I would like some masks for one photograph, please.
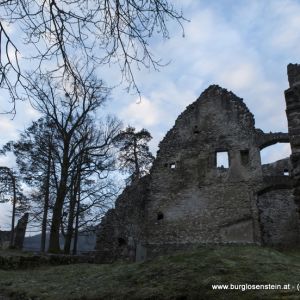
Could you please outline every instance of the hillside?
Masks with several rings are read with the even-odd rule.
[[[290,251],[280,252],[273,249],[250,246],[221,246],[217,247],[204,247],[194,251],[159,257],[151,261],[140,263],[116,263],[111,265],[77,264],[64,266],[42,267],[33,271],[29,270],[8,271],[0,270],[0,294],[9,296],[13,299],[84,299],[88,300],[97,299],[273,299],[299,299],[300,294],[297,290],[297,286],[300,282],[300,251]],[[213,290],[212,285],[219,284],[252,284],[264,285],[265,289],[258,291],[225,290],[219,291]],[[271,289],[273,284],[280,285],[286,288],[281,290]]]
[[[90,251],[94,250],[96,242],[96,235],[92,230],[91,232],[85,233],[80,233],[78,237],[78,241],[77,246],[78,252]],[[39,235],[29,236],[31,237],[25,237],[24,241],[23,250],[28,251],[39,251],[40,249],[41,238],[41,234],[37,234]],[[61,234],[60,239],[61,248],[63,248],[64,243],[64,239],[62,235]],[[47,238],[46,245],[46,250],[48,247],[48,240]],[[71,249],[73,248],[73,242],[72,240]]]

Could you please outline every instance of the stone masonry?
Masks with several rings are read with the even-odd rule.
[[[227,90],[216,85],[211,86],[177,118],[175,124],[160,143],[158,152],[149,175],[127,187],[117,200],[115,208],[108,211],[101,223],[96,246],[98,262],[108,262],[120,259],[137,261],[182,249],[188,249],[205,244],[244,243],[274,246],[291,246],[299,242],[299,217],[297,207],[300,203],[300,69],[299,65],[288,65],[288,71],[291,88],[286,91],[287,113],[289,128],[289,133],[266,133],[256,128],[254,118],[242,99]],[[262,165],[260,155],[262,149],[275,143],[291,141],[292,157],[270,164]],[[220,155],[226,158],[219,162]]]
[[[288,128],[290,137],[290,141],[292,152],[290,159],[291,165],[292,176],[294,180],[294,198],[299,210],[300,206],[300,65],[296,64],[288,64],[288,77],[290,88],[285,91],[286,107],[286,111],[288,122]]]
[[[22,250],[24,241],[28,220],[29,214],[25,213],[19,220],[16,227],[15,227],[13,248]],[[10,244],[11,232],[12,231],[1,231],[0,229],[0,249],[4,249],[8,248]]]

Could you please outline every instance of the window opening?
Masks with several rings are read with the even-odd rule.
[[[199,134],[200,132],[200,131],[197,125],[195,125],[194,128],[193,133],[195,134]]]
[[[120,237],[119,239],[118,237],[118,244],[121,248],[121,246],[125,246],[126,244],[126,243],[125,239]]]
[[[229,162],[228,151],[218,151],[220,152],[216,152],[216,167],[219,168],[228,168],[229,166]]]
[[[284,169],[283,175],[285,176],[289,176],[289,170],[288,169]]]
[[[162,220],[164,218],[164,214],[162,212],[158,212],[157,216],[157,220]]]

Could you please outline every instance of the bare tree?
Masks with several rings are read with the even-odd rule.
[[[55,76],[68,76],[79,77],[73,61],[81,62],[81,66],[86,66],[91,62],[99,66],[117,64],[124,78],[128,83],[129,88],[133,87],[139,92],[134,78],[133,63],[138,67],[157,68],[161,65],[160,60],[155,58],[150,50],[149,42],[153,34],[160,34],[164,38],[169,38],[169,33],[167,27],[167,22],[176,20],[182,29],[183,17],[168,0],[146,0],[142,1],[136,0],[3,0],[0,4],[0,45],[3,50],[0,56],[0,86],[8,89],[14,102],[16,98],[18,86],[27,87],[27,77],[19,63],[22,56],[29,58],[34,73],[51,73]],[[25,45],[18,48],[14,40],[14,36],[9,34],[6,24],[12,24]]]
[[[108,96],[109,90],[103,86],[103,82],[96,79],[92,71],[86,74],[81,73],[80,82],[84,84],[78,84],[77,78],[71,77],[65,79],[64,81],[58,80],[50,76],[41,76],[32,81],[31,90],[33,106],[46,116],[56,129],[58,142],[56,151],[58,151],[57,158],[58,162],[57,173],[58,182],[56,199],[53,208],[49,246],[49,252],[60,252],[59,237],[59,233],[62,229],[63,209],[66,200],[70,194],[70,181],[72,188],[76,190],[76,178],[72,183],[71,174],[78,159],[83,151],[89,156],[95,155],[101,156],[99,149],[107,147],[114,137],[110,135],[105,135],[100,144],[87,143],[87,148],[82,149],[82,145],[87,139],[96,138],[95,131],[90,129],[86,130],[87,126],[96,114],[98,108],[104,103]],[[72,202],[71,210],[75,210]]]
[[[88,120],[85,125],[77,131],[77,140],[81,141],[71,162],[72,166],[70,174],[70,187],[67,197],[69,200],[67,209],[68,213],[64,252],[69,254],[74,231],[75,228],[75,236],[74,247],[76,244],[76,237],[79,227],[82,227],[84,222],[85,227],[89,227],[99,221],[104,209],[107,209],[106,204],[111,201],[113,196],[116,196],[115,185],[110,178],[110,173],[115,170],[115,151],[113,146],[113,142],[120,130],[120,122],[112,117],[107,117],[105,121],[96,124],[94,120]],[[82,219],[79,225],[79,216]]]

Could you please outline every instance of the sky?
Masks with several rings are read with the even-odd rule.
[[[136,81],[142,94],[141,101],[135,93],[127,93],[122,85],[113,90],[110,101],[106,105],[105,110],[121,119],[125,125],[129,124],[139,129],[146,128],[152,133],[151,149],[155,154],[159,142],[173,125],[178,115],[191,103],[211,84],[217,84],[233,92],[242,98],[255,117],[256,127],[268,132],[287,131],[287,124],[285,110],[284,90],[288,88],[286,69],[288,63],[300,63],[300,1],[292,0],[218,0],[214,1],[188,0],[176,0],[176,5],[189,21],[184,23],[184,37],[180,28],[175,24],[169,23],[170,38],[166,40],[158,38],[153,39],[150,45],[152,52],[166,64],[159,72],[151,70],[142,70],[135,73]],[[28,102],[18,103],[16,118],[0,114],[0,146],[8,141],[16,138],[38,115]],[[262,151],[262,162],[267,163],[286,157],[290,154],[289,144],[278,144]],[[0,204],[0,225],[2,229],[9,227],[9,219],[10,209],[9,205]],[[107,70],[105,80],[111,84],[118,76],[115,70]],[[0,165],[13,166],[13,157],[0,157]],[[6,107],[8,100],[0,95],[0,107]]]

